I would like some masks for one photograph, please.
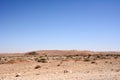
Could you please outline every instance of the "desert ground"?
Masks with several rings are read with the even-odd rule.
[[[22,54],[1,54],[0,57],[0,80],[120,80],[120,53],[118,52],[99,52],[81,51],[60,51],[54,50],[56,51],[42,51],[30,52]]]

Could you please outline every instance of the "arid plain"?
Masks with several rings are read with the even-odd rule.
[[[35,51],[26,53],[16,54],[0,54],[0,80],[120,80],[120,52],[98,52],[86,51],[68,50],[42,50],[40,51]]]

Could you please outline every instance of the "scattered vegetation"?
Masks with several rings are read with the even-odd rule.
[[[20,62],[27,62],[27,59],[23,58],[25,57],[20,57],[16,56],[14,57],[1,57],[0,60],[0,64],[12,64]]]
[[[62,54],[65,52],[61,52],[61,54],[59,55],[48,55],[48,53],[44,54],[46,53],[43,54],[43,52],[40,56],[40,52],[38,52],[32,51],[34,52],[29,52],[22,56],[17,56],[19,55],[13,56],[2,56],[1,54],[0,59],[0,64],[6,64],[10,63],[11,64],[19,62],[29,61],[33,61],[35,60],[37,62],[46,63],[50,60],[61,60],[61,62],[56,66],[62,66],[60,65],[64,62],[62,61],[69,60],[74,60],[75,62],[80,61],[82,60],[86,62],[91,61],[92,61],[91,64],[95,64],[96,63],[95,60],[102,59],[116,59],[120,58],[120,53],[115,53],[114,55],[114,52],[108,53],[110,52],[92,52],[94,53],[87,51],[83,51],[81,54],[78,50],[77,52],[75,51],[70,52],[69,50],[69,54],[70,53],[69,55],[66,50],[65,53],[68,55],[60,55]],[[105,63],[113,64],[112,63],[112,62],[105,61]],[[57,53],[57,51],[54,52]],[[93,54],[88,54],[91,53]]]

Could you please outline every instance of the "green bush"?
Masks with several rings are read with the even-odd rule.
[[[43,57],[38,57],[40,58],[35,58],[35,61],[45,63],[47,63],[47,58]]]

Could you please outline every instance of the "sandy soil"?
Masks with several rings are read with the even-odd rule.
[[[7,64],[0,64],[0,80],[120,80],[120,58],[117,58],[117,59],[110,57],[112,58],[104,59],[99,59],[92,61],[85,61],[81,59],[77,60],[70,59],[66,60],[56,60],[50,59],[47,63],[43,63],[34,61],[26,61],[13,63]],[[35,68],[38,64],[40,67],[41,68],[35,69]]]

